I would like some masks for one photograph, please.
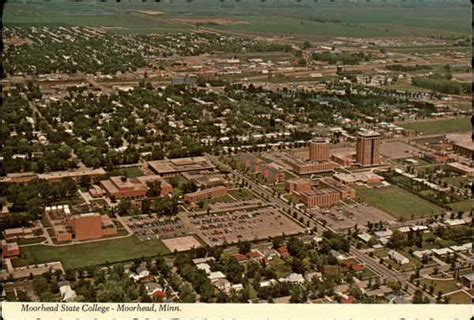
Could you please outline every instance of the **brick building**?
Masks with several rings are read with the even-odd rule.
[[[328,161],[330,157],[329,142],[327,139],[323,138],[315,138],[310,142],[309,149],[309,159],[313,161]]]
[[[286,182],[286,190],[290,192],[291,193],[301,193],[306,191],[310,191],[312,188],[312,183],[310,180],[304,179],[291,179]]]
[[[194,183],[197,187],[202,188],[206,188],[218,186],[223,185],[228,185],[232,184],[228,182],[223,174],[206,173],[186,172],[181,175],[188,180]]]
[[[148,188],[148,184],[156,182],[160,182],[160,196],[164,197],[172,193],[173,191],[173,186],[169,183],[163,178],[159,176],[153,175],[144,175],[146,176],[142,176],[135,178],[137,179],[132,179],[133,181],[137,181],[144,185]]]
[[[356,182],[360,182],[368,184],[376,184],[381,182],[385,179],[384,178],[372,172],[356,172],[358,173],[353,173],[349,174],[345,173],[337,173],[333,175],[334,178],[341,182],[345,184],[352,185],[358,183]]]
[[[336,204],[341,200],[341,196],[339,192],[335,190],[328,188],[323,188],[319,189],[315,189],[308,191],[303,192],[299,194],[300,201],[308,207],[322,207],[320,208],[330,207]]]
[[[188,203],[195,203],[200,201],[213,199],[225,196],[228,194],[228,189],[224,186],[219,186],[211,188],[205,189],[191,193],[185,194],[184,197],[184,201]]]
[[[31,227],[27,227],[15,228],[5,229],[3,232],[4,238],[7,240],[14,240],[25,239],[34,238],[42,234],[43,233],[41,228],[39,224],[34,225],[36,226]]]
[[[89,213],[77,215],[72,215],[67,206],[46,207],[44,218],[46,223],[51,226],[54,241],[61,243],[68,242],[75,240],[80,241],[98,239],[105,237],[117,235],[117,229],[113,221],[106,215],[101,215],[97,213]]]
[[[320,185],[329,188],[333,189],[339,192],[340,194],[341,199],[355,198],[356,196],[356,190],[332,178],[327,177],[329,178],[323,178],[319,180]]]
[[[285,177],[285,174],[281,166],[274,162],[268,163],[263,160],[259,158],[254,157],[250,157],[243,161],[244,166],[253,174],[261,174],[264,179],[272,183],[277,182],[284,181]]]
[[[466,133],[462,134],[446,134],[445,139],[446,142],[452,146],[452,150],[456,153],[463,156],[468,158],[471,159],[472,157],[474,146],[471,135],[470,133]]]
[[[355,157],[356,153],[353,149],[346,149],[342,150],[338,150],[332,153],[330,160],[344,167],[349,167],[353,165],[355,161]]]
[[[363,167],[381,165],[380,148],[381,138],[380,134],[374,131],[360,131],[357,136],[356,157],[357,163]]]
[[[157,174],[163,177],[173,177],[185,172],[198,172],[213,171],[215,167],[207,158],[203,157],[192,157],[188,158],[181,158],[177,159],[165,160],[152,161],[148,162],[148,166]]]
[[[263,167],[261,173],[265,180],[272,183],[277,182],[284,181],[285,177],[285,174],[281,167],[277,164],[272,162],[273,163],[265,164]]]
[[[100,186],[93,186],[89,191],[92,197],[99,197],[105,195],[117,199],[140,199],[147,196],[149,188],[148,183],[160,182],[160,196],[165,196],[171,193],[173,189],[171,184],[170,184],[161,177],[154,175],[148,175],[135,178],[125,178],[116,176],[100,182]]]
[[[341,200],[352,198],[355,198],[356,194],[355,190],[332,178],[322,178],[316,183],[306,179],[298,179],[288,180],[286,187],[288,191],[298,196],[299,200],[308,207],[330,207],[337,204]]]
[[[126,179],[122,177],[115,176],[107,180],[100,181],[100,185],[103,190],[105,190],[107,195],[112,198],[119,199],[138,199],[146,197],[148,190],[147,186],[135,180],[130,179]]]
[[[2,240],[2,257],[5,258],[9,258],[16,257],[20,255],[20,249],[17,243],[15,242],[7,242],[6,240]]]
[[[310,174],[317,173],[328,172],[332,171],[338,167],[338,164],[335,163],[330,161],[320,162],[314,162],[302,161],[298,159],[294,159],[293,161],[289,162],[288,163],[296,173],[300,174]]]
[[[60,171],[52,172],[48,173],[38,174],[32,172],[16,173],[9,174],[4,178],[2,180],[3,183],[24,184],[34,180],[45,180],[51,182],[58,182],[65,178],[70,178],[77,181],[82,177],[86,176],[92,178],[102,176],[106,174],[105,170],[101,168],[95,169],[81,169],[66,171]]]
[[[117,234],[117,230],[115,225],[111,219],[106,215],[101,215],[97,213],[88,213],[84,214],[78,215],[72,217],[71,222],[71,226],[75,239],[79,241],[89,240],[103,238],[103,237],[112,236]]]
[[[447,165],[450,169],[463,175],[466,175],[470,177],[474,176],[474,168],[471,167],[458,162],[454,162],[452,163],[448,163]]]

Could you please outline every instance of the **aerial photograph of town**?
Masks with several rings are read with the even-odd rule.
[[[0,216],[2,259],[2,302],[221,303],[394,304],[471,304],[474,294],[472,261],[471,190],[473,177],[471,127],[471,4],[463,0],[10,0],[3,4],[2,101],[0,112]]]

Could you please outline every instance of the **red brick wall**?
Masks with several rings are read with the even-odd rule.
[[[72,221],[72,226],[75,233],[75,238],[80,241],[101,238],[103,235],[102,228],[102,224],[101,217],[97,215],[92,216],[87,216],[75,217]]]

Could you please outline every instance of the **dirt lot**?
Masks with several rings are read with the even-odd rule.
[[[403,142],[395,141],[393,142],[388,142],[382,143],[381,148],[381,154],[385,157],[392,159],[401,159],[415,157],[420,157],[422,149],[415,147]]]
[[[144,14],[156,16],[157,15],[162,15],[165,13],[160,11],[143,10],[137,10],[136,12]]]
[[[178,252],[185,251],[189,250],[193,248],[198,248],[202,246],[200,242],[193,236],[186,236],[182,237],[167,239],[161,241],[165,244],[165,245],[171,252],[178,251]]]
[[[249,22],[231,19],[217,18],[199,18],[201,19],[195,18],[192,18],[188,19],[174,19],[174,21],[186,23],[199,24],[203,24],[224,25],[229,25],[242,24],[246,24]]]
[[[465,82],[470,82],[472,78],[472,74],[470,73],[457,73],[453,75],[453,78],[458,81]]]

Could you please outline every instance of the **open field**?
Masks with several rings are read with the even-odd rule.
[[[92,243],[54,247],[41,245],[22,247],[21,258],[24,264],[31,264],[55,261],[61,261],[65,269],[72,269],[101,264],[108,262],[110,263],[133,259],[142,257],[153,256],[163,253],[167,253],[168,251],[160,240],[141,242],[135,236],[125,238],[96,242]]]
[[[434,292],[436,293],[440,290],[443,294],[455,291],[461,288],[457,285],[455,280],[440,280],[422,279],[419,283],[424,284],[429,288],[432,284],[435,288]]]
[[[470,199],[465,200],[460,202],[451,203],[448,205],[452,210],[456,212],[461,211],[467,212],[471,210],[472,206],[472,200]]]
[[[446,177],[442,179],[444,181],[451,185],[458,187],[463,187],[471,182],[471,179],[467,177],[461,176],[453,176],[451,177]]]
[[[448,296],[450,299],[450,303],[457,304],[471,304],[472,302],[472,298],[467,293],[463,291],[458,291],[460,292],[457,292]]]
[[[254,199],[255,197],[255,196],[252,191],[248,190],[250,189],[240,188],[242,189],[237,189],[230,192],[231,196],[237,200],[245,200]]]
[[[462,118],[452,119],[425,121],[421,121],[399,124],[403,127],[409,129],[414,130],[422,134],[427,135],[439,134],[457,132],[463,132],[471,130],[470,117],[464,117]]]
[[[160,23],[156,15],[152,15],[135,11],[122,11],[121,9],[105,8],[99,4],[68,2],[70,3],[61,3],[49,4],[43,3],[25,4],[11,3],[7,4],[4,13],[4,25],[25,24],[48,25],[70,25],[100,27],[104,27],[113,32],[121,33],[125,32],[142,33],[148,33],[152,32],[157,33],[189,30],[190,26],[185,24],[169,21],[165,23]]]
[[[422,150],[416,147],[410,145],[404,142],[396,141],[392,141],[390,142],[386,142],[382,143],[381,148],[381,154],[386,157],[392,159],[402,159],[409,158],[418,157],[422,154]]]
[[[469,35],[470,14],[468,4],[459,3],[423,5],[409,0],[405,5],[393,4],[338,3],[305,1],[300,3],[290,2],[278,3],[274,0],[241,2],[227,1],[220,3],[208,0],[201,0],[198,7],[193,1],[175,1],[171,3],[137,0],[100,3],[96,1],[68,2],[61,0],[51,0],[50,3],[8,3],[3,19],[5,24],[20,23],[51,23],[121,27],[132,32],[158,32],[187,29],[195,27],[195,21],[202,21],[202,27],[231,32],[313,36],[318,37],[344,36],[361,37],[388,36],[430,36],[434,32],[445,35]],[[228,23],[236,20],[240,23]]]
[[[409,192],[394,186],[378,189],[362,187],[357,189],[357,195],[358,199],[376,207],[392,215],[396,218],[408,220],[414,218],[418,218],[430,216],[436,214],[441,214],[443,210],[439,207]]]

